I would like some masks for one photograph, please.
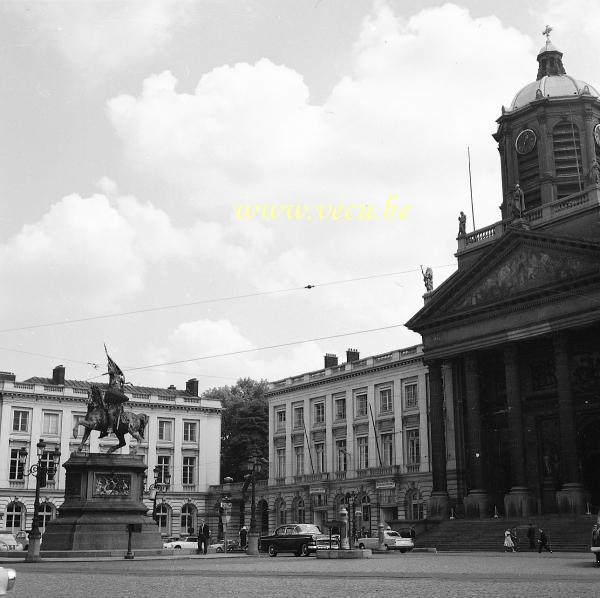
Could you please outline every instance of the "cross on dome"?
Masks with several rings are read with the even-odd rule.
[[[547,43],[551,42],[550,41],[550,32],[554,29],[548,25],[546,25],[545,29],[542,33],[542,35],[546,35],[547,39]]]

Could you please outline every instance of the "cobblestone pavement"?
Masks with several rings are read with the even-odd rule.
[[[204,557],[137,560],[133,561],[55,562],[2,564],[17,569],[17,582],[11,598],[60,598],[71,597],[132,598],[201,596],[247,598],[258,596],[289,598],[305,595],[322,597],[381,596],[464,598],[475,597],[524,597],[541,596],[553,598],[600,596],[600,568],[596,567],[591,554],[483,553],[443,553],[439,554],[378,555],[371,559],[330,561],[281,555],[275,558],[224,555]]]

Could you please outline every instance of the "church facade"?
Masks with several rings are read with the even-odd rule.
[[[424,358],[429,366],[433,484],[429,516],[447,516],[451,505],[463,509],[466,517],[488,517],[497,510],[513,518],[534,513],[583,513],[600,506],[600,484],[596,472],[600,449],[600,253],[600,95],[595,88],[566,74],[561,53],[548,38],[538,55],[538,78],[518,92],[509,108],[503,108],[495,135],[501,160],[503,198],[500,221],[468,234],[462,226],[458,238],[458,269],[440,287],[424,294],[425,305],[406,325],[423,336]],[[455,424],[452,439],[446,434],[443,368],[451,368]],[[448,491],[447,445],[456,446],[456,496]]]

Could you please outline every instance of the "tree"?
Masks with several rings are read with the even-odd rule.
[[[265,396],[268,385],[267,380],[257,381],[248,378],[242,378],[234,385],[211,389],[204,392],[204,397],[220,400],[223,407],[221,425],[221,477],[231,476],[236,482],[242,481],[247,472],[246,463],[249,456],[254,455],[268,459],[268,402]],[[268,477],[268,469],[266,466],[257,477],[259,479]]]

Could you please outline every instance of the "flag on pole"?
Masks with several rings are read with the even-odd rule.
[[[104,344],[106,354],[108,361],[108,374],[111,378],[111,381],[114,377],[121,376],[124,380],[124,375],[122,371],[109,355],[107,351],[106,345]]]

